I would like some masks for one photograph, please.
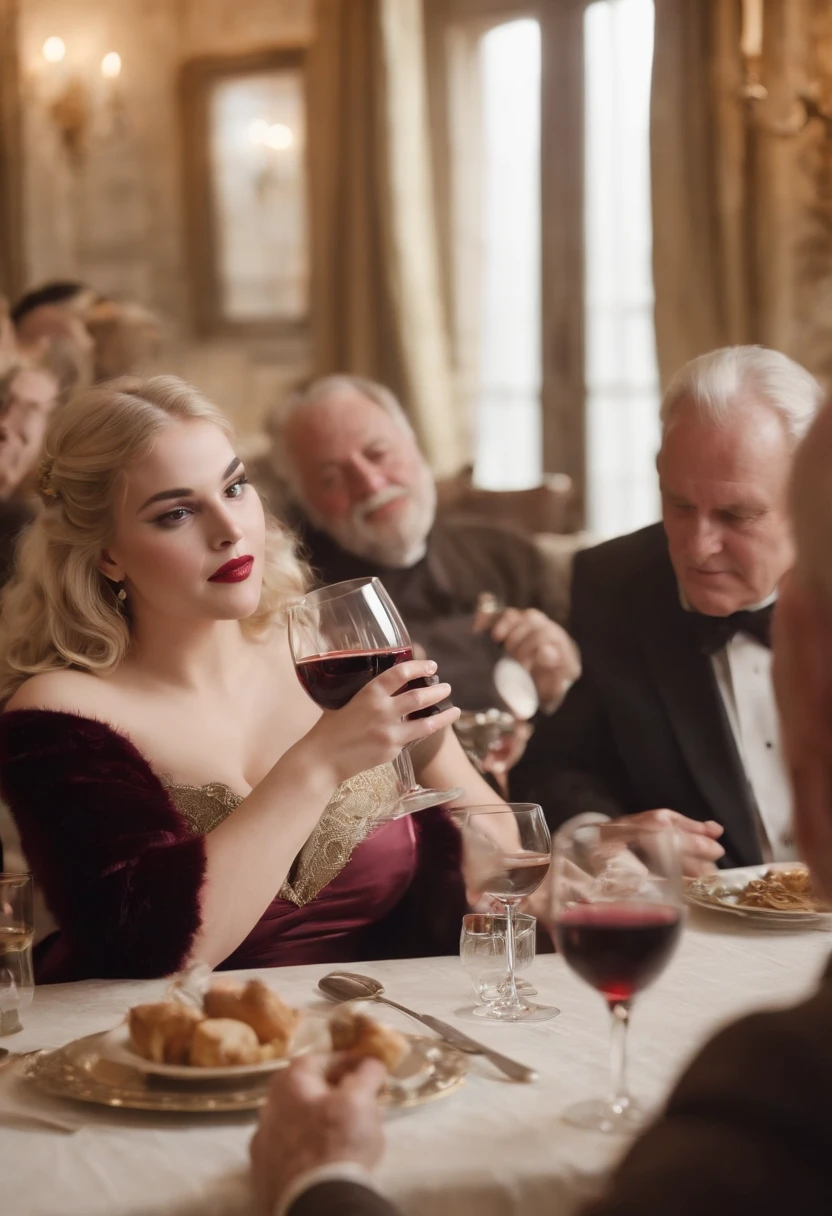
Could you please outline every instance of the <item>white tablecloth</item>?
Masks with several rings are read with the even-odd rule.
[[[560,957],[542,956],[529,974],[544,1001],[558,1004],[563,1014],[552,1022],[527,1026],[494,1026],[458,1021],[459,1027],[539,1069],[542,1080],[531,1086],[511,1084],[473,1057],[467,1085],[449,1097],[390,1118],[381,1182],[409,1216],[543,1216],[569,1216],[597,1186],[626,1145],[564,1124],[559,1115],[568,1103],[605,1092],[608,1058],[608,1019],[601,999],[569,972]],[[84,1124],[75,1134],[0,1126],[0,1208],[5,1216],[133,1216],[143,1213],[172,1213],[176,1216],[249,1216],[254,1210],[248,1186],[247,1151],[255,1117],[185,1119],[56,1104],[55,1111],[71,1110]],[[699,913],[692,919],[668,971],[637,1005],[632,1029],[631,1080],[637,1095],[659,1103],[693,1051],[721,1024],[753,1008],[794,1002],[811,989],[832,944],[826,933],[760,933],[717,914]],[[115,1024],[130,1004],[159,997],[165,982],[89,982],[38,989],[23,1032],[2,1041],[13,1050],[55,1046]],[[468,1001],[467,978],[456,958],[378,962],[354,968],[381,978],[392,998],[450,1020]],[[303,1005],[316,1002],[315,982],[328,968],[314,965],[270,971],[265,978],[289,1000]],[[390,1023],[416,1030],[416,1024],[388,1009]]]

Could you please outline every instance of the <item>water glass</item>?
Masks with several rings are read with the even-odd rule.
[[[32,944],[34,935],[33,888],[31,876],[25,873],[0,873],[0,1035],[10,1034],[22,1029],[19,1012],[31,1003],[34,990],[32,958]]]
[[[495,1004],[503,997],[507,970],[506,942],[507,930],[507,918],[503,915],[471,913],[463,917],[460,941],[460,956],[463,967],[471,979],[477,1003],[488,1006]],[[528,970],[535,959],[536,917],[518,912],[515,918],[515,940],[516,946],[515,971],[519,973]],[[526,982],[520,981],[517,988],[528,995],[534,992]]]

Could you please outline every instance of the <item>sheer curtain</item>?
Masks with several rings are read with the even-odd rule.
[[[597,0],[587,7],[584,29],[585,63],[585,183],[586,431],[588,528],[600,536],[626,532],[656,520],[659,507],[654,461],[659,441],[659,391],[653,319],[653,289],[651,267],[652,230],[650,192],[649,125],[654,12],[653,0]]]

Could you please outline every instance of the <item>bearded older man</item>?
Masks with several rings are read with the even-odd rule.
[[[534,739],[519,768],[529,767],[529,797],[544,802],[553,827],[581,811],[675,821],[682,833],[686,873],[709,873],[715,865],[732,866],[795,858],[790,795],[783,761],[772,686],[769,627],[780,581],[794,557],[785,495],[794,452],[820,406],[821,389],[809,373],[780,353],[757,347],[735,347],[704,355],[687,365],[668,388],[661,410],[663,439],[657,462],[664,522],[580,553],[574,564],[571,629],[582,651],[583,673],[553,721],[543,756]]]
[[[794,1008],[754,1014],[721,1032],[697,1057],[672,1094],[664,1113],[633,1147],[602,1196],[583,1210],[583,1216],[770,1216],[832,1211],[832,1137],[828,1112],[832,1087],[832,962],[812,997]],[[797,553],[796,571],[785,580],[778,576],[779,600],[775,623],[775,675],[800,853],[809,863],[816,892],[832,901],[832,470],[832,407],[827,407],[799,453],[791,482]],[[253,1177],[264,1210],[279,1216],[396,1216],[398,1210],[374,1189],[370,1173],[383,1153],[384,1132],[377,1094],[385,1075],[378,1061],[364,1061],[357,1070],[332,1080],[326,1061],[310,1057],[277,1076],[252,1147]],[[694,569],[715,574],[713,589],[694,602],[722,610],[732,606],[731,586],[740,570],[731,570],[731,580],[719,576],[713,555],[700,554]],[[663,484],[673,506],[675,481],[663,459]],[[704,585],[697,579],[681,582],[682,587]],[[745,559],[735,563],[750,574]]]
[[[388,389],[358,377],[335,376],[320,380],[291,397],[270,423],[273,446],[270,458],[301,512],[298,522],[319,578],[327,583],[368,576],[380,576],[418,644],[439,663],[443,678],[452,684],[457,705],[474,711],[503,703],[494,681],[495,666],[505,653],[531,673],[540,705],[553,710],[580,669],[577,651],[568,635],[553,618],[564,613],[567,593],[532,542],[518,533],[480,522],[436,523],[436,486],[403,409]],[[487,624],[476,618],[478,594],[488,591],[509,608]]]

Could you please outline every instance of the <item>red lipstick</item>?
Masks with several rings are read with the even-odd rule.
[[[254,561],[254,557],[249,555],[233,559],[220,567],[208,581],[219,583],[237,583],[247,580],[251,573]]]

